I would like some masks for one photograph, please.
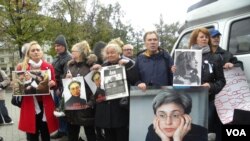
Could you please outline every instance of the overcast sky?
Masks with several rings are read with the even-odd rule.
[[[185,19],[185,15],[188,7],[193,4],[201,0],[100,0],[101,3],[114,3],[117,1],[121,5],[122,9],[125,13],[125,20],[124,18],[125,23],[130,23],[135,28],[139,30],[142,29],[149,30],[153,30],[154,28],[154,24],[160,23],[159,22],[159,18],[161,13],[163,16],[165,24],[166,23],[171,23],[179,21],[181,24],[184,23]]]

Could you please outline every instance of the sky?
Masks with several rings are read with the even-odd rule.
[[[104,0],[100,0],[101,4],[105,1],[105,4],[119,2],[120,5],[125,14],[124,19],[123,19],[125,23],[131,24],[134,28],[139,30],[143,29],[147,31],[148,30],[154,30],[154,24],[160,23],[159,22],[160,14],[162,14],[164,22],[168,24],[179,21],[182,25],[184,23],[185,19],[186,12],[189,6],[201,0]]]

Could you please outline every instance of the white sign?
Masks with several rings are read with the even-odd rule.
[[[226,79],[226,84],[219,94],[216,95],[215,100],[215,104],[217,111],[217,112],[222,123],[225,124],[229,123],[233,121],[234,109],[238,109],[248,111],[250,111],[250,91],[245,74],[239,67],[237,67],[228,70],[224,70],[224,74]]]

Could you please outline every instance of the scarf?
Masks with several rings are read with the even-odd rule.
[[[30,64],[32,68],[40,68],[42,63],[42,60],[41,60],[37,63],[32,60],[29,60],[29,64]]]
[[[207,53],[209,53],[211,50],[209,46],[208,45],[204,47],[201,47],[196,44],[192,46],[191,45],[191,49],[202,50],[202,54]]]

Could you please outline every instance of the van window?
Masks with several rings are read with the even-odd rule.
[[[233,54],[238,55],[242,54],[246,54],[250,53],[250,22],[250,18],[247,18],[245,19],[233,22],[231,25],[230,35],[229,38],[229,51]]]
[[[190,38],[192,31],[185,33],[181,38],[176,48],[177,49],[190,49],[188,47]],[[210,26],[205,28],[209,29],[207,30],[212,30],[210,29],[214,28],[214,26]]]
[[[188,49],[189,40],[190,38],[191,32],[189,32],[182,36],[181,40],[180,38],[180,41],[177,46],[176,49]]]

